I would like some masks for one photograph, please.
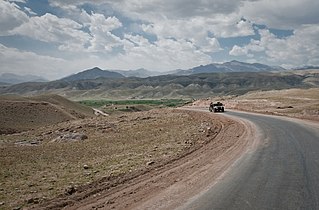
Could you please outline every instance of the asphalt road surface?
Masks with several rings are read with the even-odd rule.
[[[299,120],[292,120],[285,118],[228,111],[226,114],[232,117],[237,117],[251,121],[258,127],[260,135],[259,144],[255,151],[246,154],[240,159],[235,164],[219,182],[207,191],[197,196],[183,206],[181,209],[198,209],[202,210],[209,209],[294,209],[319,209],[319,128],[318,124]]]

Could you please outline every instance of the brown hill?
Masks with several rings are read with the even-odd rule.
[[[0,94],[13,94],[34,95],[46,93],[62,94],[67,98],[76,100],[91,99],[99,99],[103,98],[112,99],[143,98],[204,98],[213,96],[230,95],[241,95],[251,91],[264,90],[275,90],[295,88],[317,88],[319,85],[318,80],[319,74],[318,70],[311,72],[302,72],[298,71],[286,72],[240,72],[218,73],[200,74],[185,76],[167,75],[144,78],[118,78],[114,79],[106,78],[101,78],[89,80],[72,81],[68,82],[59,80],[46,83],[25,83],[11,86],[0,89]]]
[[[25,131],[31,129],[35,129],[42,126],[53,124],[61,122],[93,116],[94,114],[92,109],[68,100],[60,96],[54,95],[45,95],[33,97],[25,97],[10,95],[12,96],[0,96],[0,134],[5,134],[18,132]]]

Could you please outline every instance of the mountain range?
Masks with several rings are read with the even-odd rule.
[[[70,81],[87,80],[101,78],[111,78],[111,79],[127,77],[133,77],[144,78],[165,75],[191,75],[205,73],[215,73],[238,72],[279,72],[287,69],[285,69],[279,66],[269,66],[264,64],[256,63],[249,63],[241,62],[235,60],[223,63],[213,63],[206,65],[202,65],[191,68],[186,70],[180,69],[170,71],[162,72],[144,69],[143,68],[134,70],[103,70],[97,67],[90,69],[85,70],[63,78],[58,80],[65,81]],[[10,73],[3,73],[0,77],[0,85],[3,86],[27,82],[46,82],[49,81],[39,76],[31,75],[18,75]],[[318,67],[310,66],[304,66],[293,70],[319,69]]]
[[[240,61],[232,60],[234,61],[227,62],[220,64],[214,63],[206,65],[201,65],[188,70],[180,70],[174,73],[174,74],[181,75],[187,75],[203,73],[208,73],[227,72],[261,72],[274,71],[278,71],[285,70],[284,68],[280,67],[276,67],[265,65],[266,64],[255,63],[249,64],[251,63],[238,62]]]
[[[121,78],[125,77],[121,74],[116,72],[104,70],[99,69],[101,68],[95,67],[94,68],[86,70],[83,71],[76,74],[71,75],[67,77],[60,79],[63,81],[70,81],[85,80],[101,78]]]
[[[11,73],[2,73],[4,74],[0,75],[0,84],[5,85],[15,84],[27,82],[46,82],[49,81],[43,78],[43,77],[32,75],[19,75]]]
[[[299,67],[293,69],[295,70],[308,70],[319,69],[319,66],[302,66],[304,67]]]
[[[59,94],[72,100],[95,99],[115,99],[172,98],[204,98],[213,96],[232,95],[239,95],[244,94],[250,91],[263,90],[285,89],[294,88],[319,88],[319,72],[306,72],[305,70],[304,74],[291,72],[237,72],[215,73],[207,73],[188,75],[166,75],[143,78],[133,77],[109,78],[100,77],[96,79],[79,80],[71,81],[60,80],[44,83],[24,83],[5,87],[0,89],[0,94],[15,94],[26,95],[49,94]]]
[[[279,71],[284,69],[280,67],[274,67],[262,64],[256,63],[251,64],[237,61],[233,61],[228,62],[221,64],[213,63],[211,64],[198,66],[187,70],[177,70],[165,72],[152,71],[144,69],[130,70],[103,70],[97,67],[83,71],[61,79],[63,81],[72,81],[89,79],[106,78],[111,78],[134,77],[144,78],[163,75],[190,75],[204,73],[242,72],[260,72]]]
[[[97,67],[83,71],[55,81],[47,82],[31,82],[0,87],[0,94],[19,94],[23,95],[52,94],[58,94],[74,100],[108,98],[108,99],[163,98],[199,98],[220,95],[239,95],[250,91],[297,88],[306,88],[319,87],[319,72],[315,71],[280,71],[284,69],[277,67],[273,67],[256,63],[252,64],[235,61],[219,64],[211,64],[203,66],[199,66],[188,70],[177,70],[169,72],[154,72],[142,69],[128,71],[112,70],[114,71],[103,70]],[[154,76],[157,74],[163,74],[165,75]]]
[[[162,72],[147,70],[143,68],[135,70],[113,70],[113,71],[121,74],[126,77],[135,77],[144,78],[153,76],[157,76],[167,74],[167,72]]]

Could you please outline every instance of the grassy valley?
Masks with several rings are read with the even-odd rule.
[[[172,107],[170,108],[179,107],[188,104],[192,102],[191,100],[179,99],[164,99],[158,100],[154,99],[150,99],[140,100],[132,99],[130,100],[88,100],[78,101],[78,103],[91,107],[96,108],[108,114],[120,113],[125,112],[132,112],[147,111],[153,109],[165,108]]]

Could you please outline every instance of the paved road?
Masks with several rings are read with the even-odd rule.
[[[203,194],[198,196],[185,205],[182,209],[198,209],[202,210],[209,209],[293,209],[319,209],[319,127],[315,124],[312,125],[301,121],[294,121],[282,118],[229,111],[227,115],[246,119],[256,124],[260,131],[260,144],[256,150],[243,156],[227,173],[221,181]]]

